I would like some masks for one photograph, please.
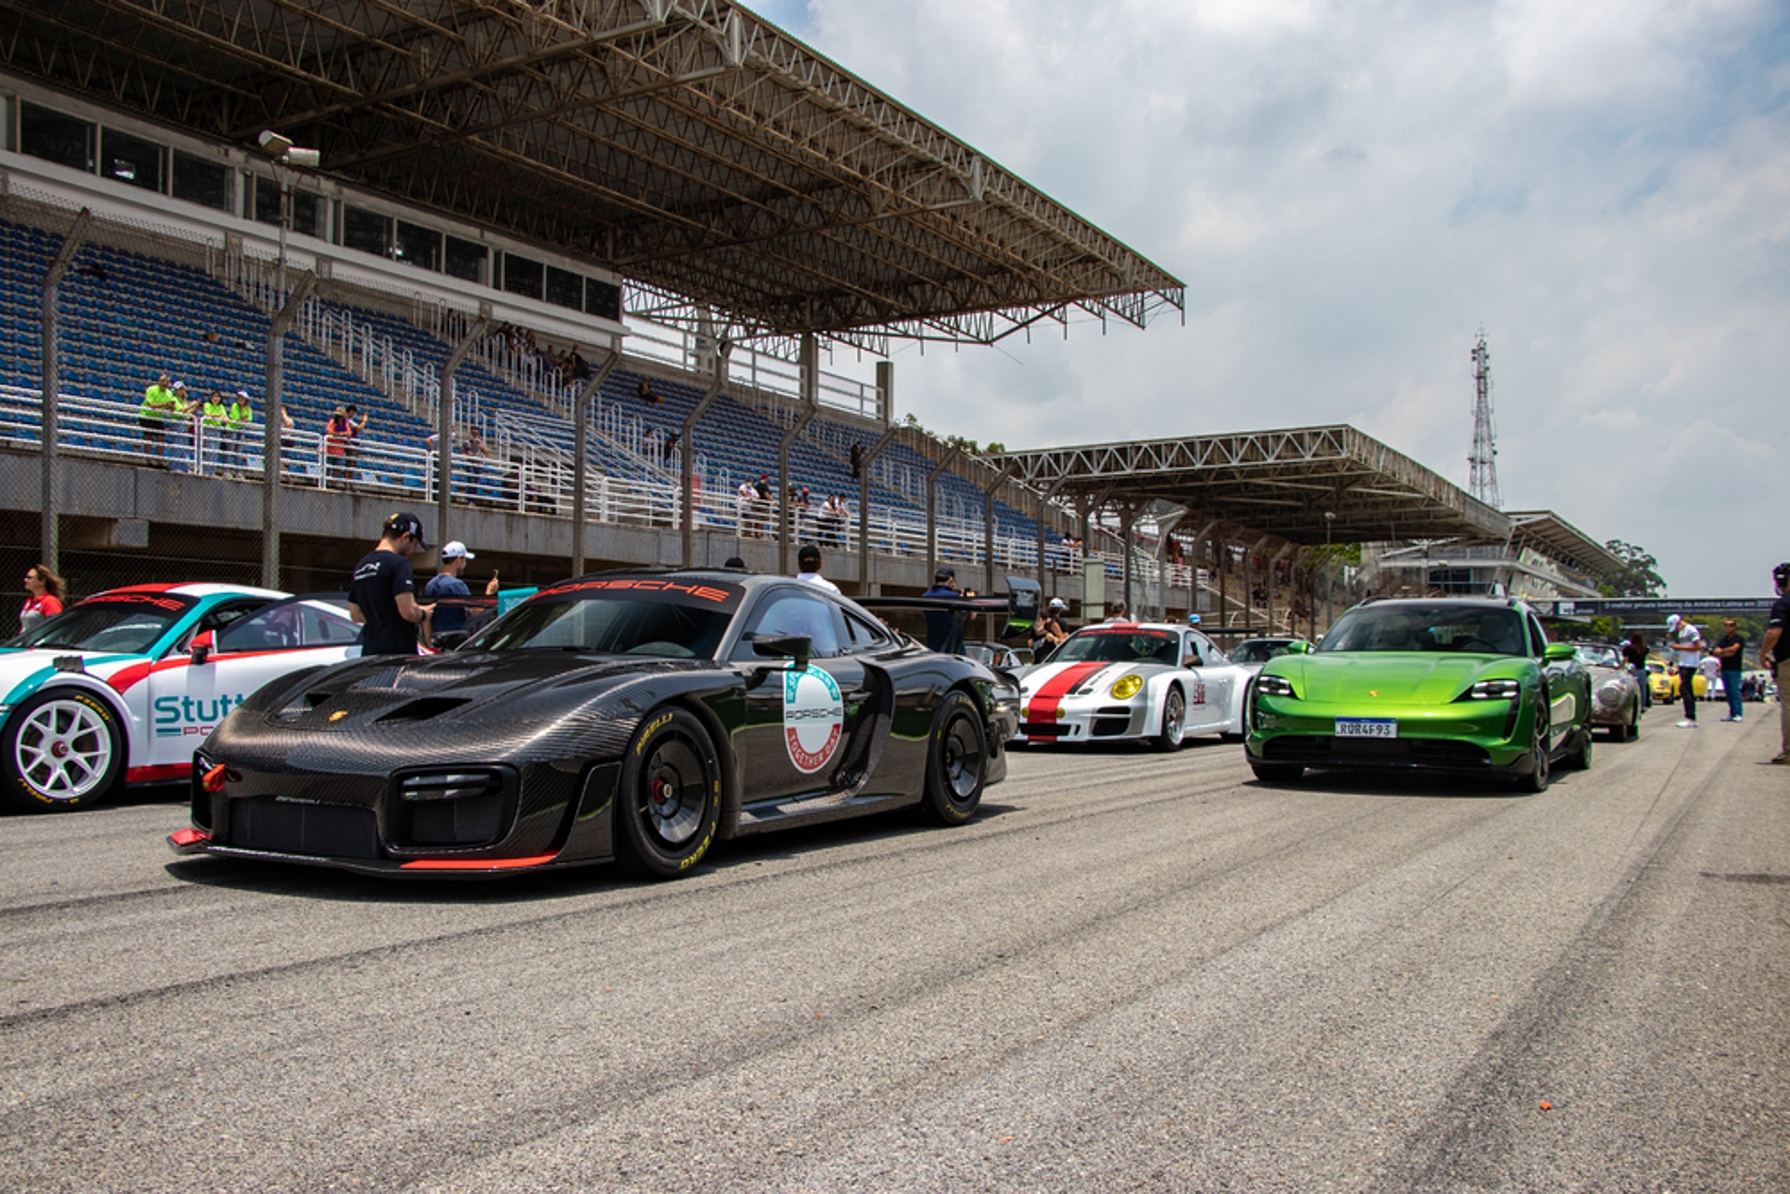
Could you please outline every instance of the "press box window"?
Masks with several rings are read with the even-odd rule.
[[[291,210],[290,231],[316,237],[324,236],[320,218],[324,206],[317,195],[293,189],[290,194]],[[262,223],[277,226],[280,221],[280,189],[272,179],[256,176],[254,187],[254,204],[253,219]]]
[[[542,296],[543,266],[541,262],[508,253],[503,254],[503,291],[539,300]]]
[[[22,153],[60,165],[89,173],[94,171],[94,147],[97,129],[94,124],[22,100],[19,106],[19,148]]]
[[[420,268],[438,272],[441,267],[441,250],[442,234],[429,228],[399,220],[396,225],[396,247],[395,256],[398,261]]]
[[[621,317],[621,291],[620,286],[594,279],[586,279],[585,312],[603,318],[620,321]]]
[[[546,302],[576,311],[583,309],[583,277],[574,273],[548,265],[546,269]]]
[[[230,169],[224,164],[203,159],[175,149],[172,155],[172,196],[176,199],[224,211],[230,211]]]
[[[488,283],[488,253],[485,245],[448,235],[445,239],[445,272],[448,276],[481,285]]]
[[[160,145],[107,127],[101,131],[101,176],[159,194],[162,190],[164,148]]]
[[[364,209],[349,206],[344,208],[344,217],[342,243],[344,247],[384,257],[392,255],[393,221],[391,217]]]

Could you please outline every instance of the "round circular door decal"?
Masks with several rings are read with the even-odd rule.
[[[825,766],[835,753],[842,737],[843,703],[840,690],[832,675],[811,665],[804,671],[785,671],[784,676],[784,731],[788,753],[796,768],[805,774],[816,772]]]

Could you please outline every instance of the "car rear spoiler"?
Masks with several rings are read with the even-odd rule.
[[[855,603],[869,610],[896,609],[947,611],[954,615],[951,632],[943,648],[946,653],[961,653],[965,623],[973,616],[1004,612],[1007,616],[1000,635],[1004,637],[1029,632],[1038,619],[1041,601],[1041,588],[1035,580],[1019,577],[1007,577],[1006,582],[1008,592],[1005,597],[889,597],[883,596],[854,598]]]

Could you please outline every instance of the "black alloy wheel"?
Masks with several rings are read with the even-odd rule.
[[[646,717],[627,749],[616,804],[616,858],[632,873],[650,878],[674,878],[688,872],[708,851],[717,828],[722,794],[720,760],[708,732],[696,716],[682,709],[659,708]]]
[[[947,693],[935,716],[930,741],[921,811],[924,818],[936,825],[955,826],[967,822],[978,808],[988,769],[988,747],[981,713],[972,698],[957,690]]]

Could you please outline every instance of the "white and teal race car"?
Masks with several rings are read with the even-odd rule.
[[[18,811],[61,811],[92,805],[121,784],[189,781],[194,750],[229,711],[273,678],[359,656],[359,627],[350,620],[343,596],[294,597],[272,590],[224,584],[140,585],[108,591],[82,601],[0,647],[0,804]]]

